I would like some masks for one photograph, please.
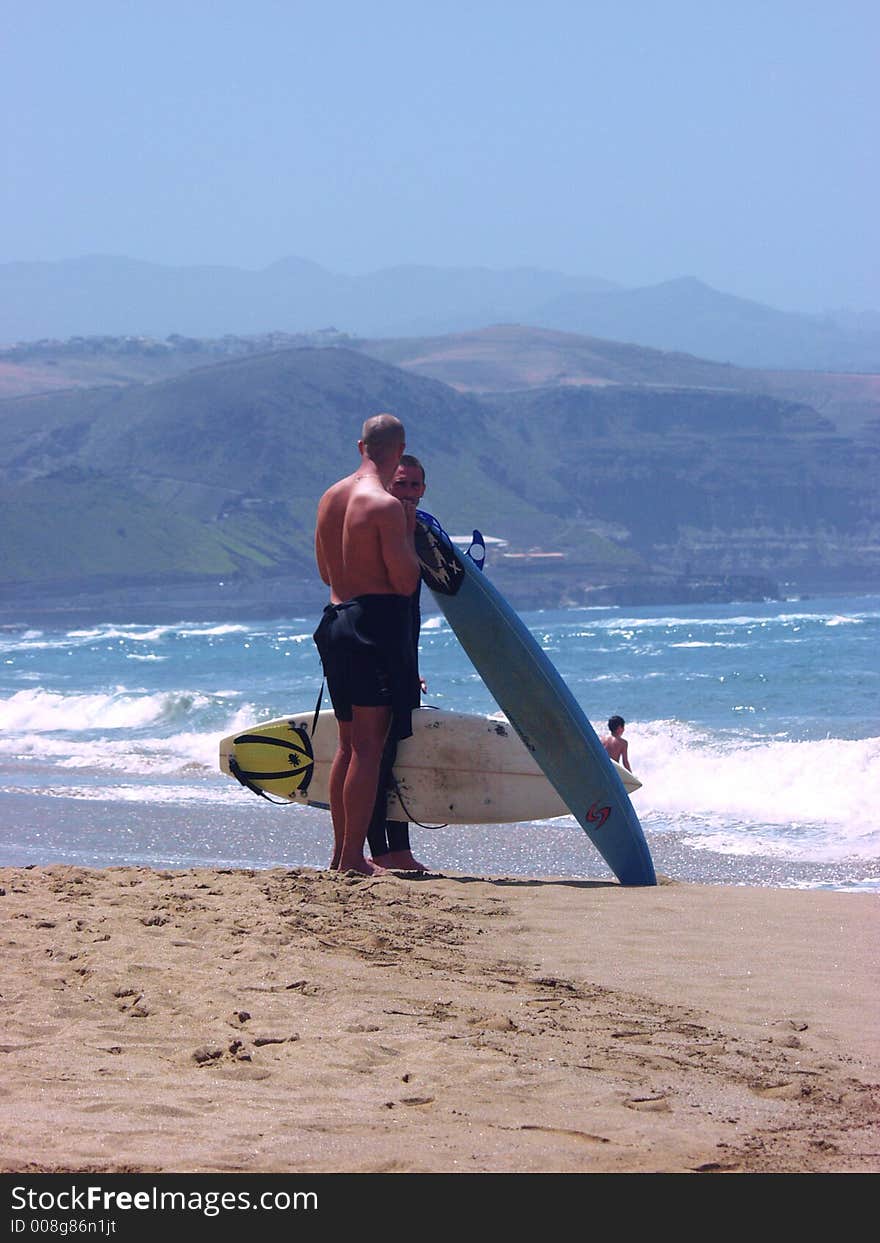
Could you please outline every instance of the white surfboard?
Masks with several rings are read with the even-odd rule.
[[[513,823],[569,815],[569,810],[505,718],[487,717],[423,707],[413,712],[413,737],[400,742],[393,774],[398,788],[389,793],[388,818],[431,824]],[[219,747],[219,768],[252,790],[283,800],[327,808],[329,772],[336,746],[337,730],[333,712],[321,711],[313,734],[313,712],[257,724],[221,740]],[[622,766],[614,765],[629,792],[642,784]]]

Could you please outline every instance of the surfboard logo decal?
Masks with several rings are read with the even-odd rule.
[[[586,818],[589,822],[594,823],[597,829],[601,828],[608,819],[611,813],[610,806],[597,807],[598,800],[590,806],[586,813]]]
[[[457,594],[465,577],[465,570],[443,529],[434,520],[429,524],[420,518],[415,527],[415,549],[421,566],[422,578],[431,590],[441,595],[452,596]]]
[[[307,791],[314,772],[314,755],[310,738],[306,727],[290,723],[292,738],[286,738],[250,733],[237,736],[234,741],[236,749],[241,748],[242,758],[247,757],[247,768],[236,762],[238,780],[245,778],[245,784],[272,782],[297,778],[292,788],[303,794]],[[282,768],[285,753],[288,767]]]

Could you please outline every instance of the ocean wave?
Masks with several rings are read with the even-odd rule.
[[[0,650],[49,650],[81,647],[110,642],[125,644],[162,643],[172,636],[187,639],[210,639],[248,633],[262,633],[243,623],[227,623],[199,625],[177,623],[152,625],[107,623],[88,627],[78,627],[56,631],[28,630],[23,633],[3,635],[0,639]]]
[[[173,626],[163,625],[146,628],[133,625],[111,625],[66,631],[65,640],[79,640],[91,642],[103,641],[110,639],[123,639],[138,642],[159,641],[170,632],[174,630]]]
[[[688,836],[688,845],[693,848],[741,858],[759,856],[772,859],[805,861],[815,863],[834,863],[846,859],[868,864],[879,858],[876,836],[863,841],[847,842],[844,849],[840,841],[829,835],[815,833],[815,826],[790,826],[790,832],[784,836],[754,831],[753,827],[745,825],[736,832],[725,826]]]
[[[0,700],[0,728],[7,734],[26,732],[34,733],[63,731],[126,730],[138,729],[161,720],[170,721],[181,718],[211,702],[211,697],[199,693],[183,691],[139,693],[118,687],[114,692],[66,694],[40,689],[17,691],[8,698]]]
[[[251,628],[246,625],[237,623],[224,623],[215,625],[201,626],[178,627],[172,628],[183,637],[216,637],[240,633],[247,633]]]
[[[761,738],[744,734],[721,736],[673,720],[627,725],[631,765],[644,786],[632,796],[640,816],[658,816],[668,823],[700,823],[711,830],[706,840],[726,852],[775,853],[819,859],[855,854],[861,857],[880,857],[880,738],[853,740],[834,738],[810,741]]]
[[[558,629],[573,637],[590,637],[598,631],[622,633],[655,629],[676,630],[688,627],[712,628],[772,627],[780,624],[787,627],[795,623],[815,623],[822,626],[848,624],[858,625],[880,619],[880,610],[868,609],[845,614],[829,611],[785,613],[763,615],[743,614],[730,617],[716,615],[701,617],[696,616],[666,615],[658,617],[638,617],[619,614],[605,618],[590,619],[586,626],[581,622],[559,623]]]
[[[149,738],[134,743],[128,739],[122,741],[103,738],[91,741],[66,739],[36,734],[24,734],[14,740],[2,739],[0,754],[8,760],[28,761],[41,770],[77,770],[98,773],[116,773],[142,777],[153,776],[185,775],[195,779],[214,772],[217,766],[217,738],[212,734],[178,734],[171,738]]]
[[[60,715],[53,710],[53,726],[46,729],[46,718],[41,716],[42,727],[0,732],[0,757],[45,769],[74,769],[99,773],[122,773],[134,776],[184,775],[195,780],[218,773],[218,745],[221,738],[239,731],[266,717],[251,704],[244,703],[230,713],[228,704],[217,704],[218,724],[209,729],[178,729],[163,735],[142,736],[120,727],[120,737],[94,736],[97,730],[75,732],[57,724]],[[163,724],[161,710],[148,724],[154,728]],[[104,725],[112,734],[118,731]]]
[[[670,648],[677,649],[708,648],[722,648],[724,649],[743,648],[747,647],[747,644],[736,642],[688,640],[669,644]]]
[[[880,893],[880,874],[856,878],[851,880],[831,883],[818,880],[792,881],[789,887],[798,889],[811,890],[835,890],[840,892],[857,893],[868,893],[875,894]]]

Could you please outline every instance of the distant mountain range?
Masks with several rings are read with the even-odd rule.
[[[718,291],[690,277],[643,288],[625,289],[596,277],[578,277],[528,268],[505,270],[400,266],[356,277],[334,273],[310,261],[289,257],[258,271],[217,266],[171,267],[116,257],[92,256],[59,262],[20,262],[0,265],[0,343],[98,335],[221,337],[226,334],[298,333],[330,328],[357,337],[410,337],[463,332],[497,324],[520,324],[600,337],[752,367],[880,373],[880,313],[810,315],[781,311]]]
[[[358,339],[330,330],[309,334],[267,333],[244,337],[196,338],[95,337],[40,341],[0,348],[0,398],[29,395],[77,387],[120,386],[164,380],[193,369],[281,350],[320,346],[348,347],[422,377],[439,380],[460,392],[490,393],[562,386],[645,385],[658,388],[700,388],[763,394],[805,404],[830,419],[840,433],[855,436],[870,425],[880,429],[880,374],[753,370],[682,354],[545,329],[508,325],[440,336]]]
[[[522,332],[496,340],[495,374],[513,375],[530,358],[533,384],[513,383],[505,392],[465,391],[375,357],[344,345],[250,352],[248,341],[220,362],[206,349],[170,349],[179,372],[166,379],[37,393],[0,401],[0,524],[0,591],[9,617],[22,601],[104,590],[112,603],[123,589],[160,592],[204,586],[211,607],[245,589],[271,589],[277,607],[314,609],[324,592],[314,570],[312,544],[315,505],[322,489],[357,462],[356,441],[363,418],[384,408],[404,418],[410,447],[429,469],[426,504],[454,534],[477,527],[507,543],[491,554],[491,574],[516,603],[521,605],[757,597],[774,590],[875,589],[880,581],[880,420],[853,416],[843,400],[838,423],[801,400],[735,387],[736,370],[685,358],[675,366],[668,356],[558,334]],[[464,366],[487,353],[493,332],[424,342],[408,365]],[[564,358],[565,377],[547,384]],[[554,559],[529,556],[536,550],[562,554]]]

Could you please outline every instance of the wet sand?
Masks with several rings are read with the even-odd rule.
[[[871,895],[667,882],[654,889],[629,889],[601,881],[446,876],[361,878],[308,869],[158,871],[134,867],[98,869],[59,866],[0,869],[0,919],[4,961],[0,1037],[0,1170],[7,1172],[876,1172],[880,1167],[880,1028],[877,897]]]

